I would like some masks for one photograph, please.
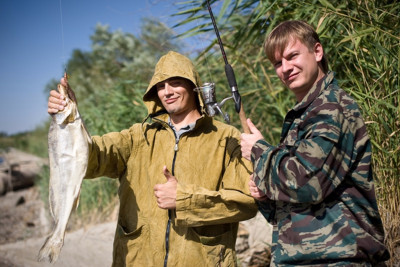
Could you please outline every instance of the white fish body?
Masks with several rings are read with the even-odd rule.
[[[48,146],[50,170],[49,197],[50,211],[55,223],[54,229],[43,245],[39,253],[39,261],[47,259],[51,262],[56,262],[64,242],[65,231],[72,210],[77,208],[79,199],[81,185],[87,169],[89,153],[89,143],[91,143],[91,138],[85,127],[78,111],[76,103],[68,97],[68,89],[59,83],[58,88],[59,92],[64,95],[67,102],[67,105],[64,110],[52,115],[52,121],[49,129],[48,138]]]

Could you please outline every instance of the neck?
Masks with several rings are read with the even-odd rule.
[[[318,73],[316,74],[316,78],[314,79],[314,83],[306,90],[302,91],[299,93],[295,95],[297,102],[301,102],[303,99],[308,93],[315,84],[325,76],[325,73],[323,72],[321,67],[318,68]]]
[[[185,114],[169,114],[170,116],[171,122],[175,129],[179,131],[181,128],[185,126],[194,122],[201,117],[201,116],[197,109],[195,109]]]

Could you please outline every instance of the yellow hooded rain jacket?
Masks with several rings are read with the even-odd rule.
[[[217,121],[203,114],[192,131],[183,134],[176,145],[174,133],[168,124],[168,115],[158,99],[155,86],[159,82],[176,76],[188,79],[196,86],[200,85],[199,76],[189,59],[175,52],[170,52],[159,60],[155,69],[155,73],[143,98],[148,109],[150,122],[138,123],[125,130],[92,137],[93,143],[90,147],[90,154],[87,178],[106,176],[119,179],[120,183],[119,193],[120,207],[113,251],[113,266],[163,266],[166,262],[168,266],[236,266],[235,243],[239,221],[249,219],[256,215],[257,209],[254,199],[249,195],[248,182],[252,169],[251,163],[242,158],[239,143],[240,132],[233,127]],[[166,183],[166,179],[162,171],[165,164],[178,180],[176,206],[175,210],[168,211],[158,207],[153,189],[156,184]]]

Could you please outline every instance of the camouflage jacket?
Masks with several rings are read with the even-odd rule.
[[[329,72],[326,76],[316,83],[300,103],[287,113],[283,126],[280,143],[276,147],[261,139],[252,147],[252,161],[254,165],[254,180],[259,188],[267,195],[267,200],[259,203],[260,210],[270,223],[274,224],[272,256],[272,266],[358,266],[371,266],[388,258],[388,253],[384,245],[383,228],[376,201],[371,165],[371,144],[359,109],[355,101],[338,86],[333,72]]]

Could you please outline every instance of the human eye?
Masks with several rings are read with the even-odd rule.
[[[172,80],[171,79],[170,84],[172,87],[177,87],[181,85],[181,80]]]
[[[289,58],[292,60],[292,59],[296,59],[299,54],[298,52],[295,52],[291,54]]]
[[[282,61],[277,61],[275,62],[274,62],[273,66],[274,64],[274,68],[278,68],[282,65]]]
[[[165,88],[165,84],[166,83],[162,82],[157,84],[156,85],[157,90],[161,90]]]

